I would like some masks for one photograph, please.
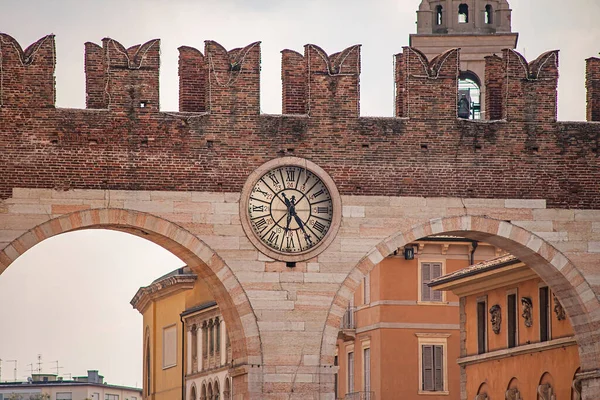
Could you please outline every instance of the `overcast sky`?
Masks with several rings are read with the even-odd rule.
[[[227,48],[242,47],[254,41],[262,40],[261,108],[264,113],[281,113],[280,51],[286,47],[303,53],[303,44],[314,43],[333,53],[357,43],[362,44],[361,114],[365,116],[392,116],[393,104],[392,56],[408,43],[408,35],[415,32],[416,11],[420,0],[303,0],[229,0],[61,1],[1,0],[0,31],[14,36],[24,48],[48,33],[56,34],[57,64],[57,106],[83,108],[85,101],[83,54],[85,41],[100,43],[102,38],[111,37],[127,47],[156,38],[161,38],[161,110],[177,110],[178,77],[177,70],[178,46],[188,45],[204,51],[204,40],[215,40]],[[141,385],[141,316],[128,304],[138,287],[181,265],[180,261],[156,246],[126,234],[97,231],[72,233],[48,240],[22,256],[0,278],[0,359],[17,359],[19,363],[18,379],[22,379],[40,352],[45,362],[59,360],[63,372],[81,375],[88,369],[99,369],[110,383]],[[599,0],[511,0],[513,29],[520,33],[518,49],[531,61],[546,50],[560,49],[559,120],[585,120],[584,60],[600,52],[600,27],[597,23],[600,7]],[[13,363],[2,362],[2,380],[13,378]],[[52,364],[43,364],[44,371],[50,373]]]

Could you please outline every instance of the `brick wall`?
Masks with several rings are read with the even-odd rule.
[[[600,121],[600,58],[590,58],[586,60],[587,68],[586,68],[587,108],[587,121]]]
[[[547,53],[528,65],[518,53],[506,53],[495,63],[496,73],[507,77],[508,94],[499,101],[507,120],[474,122],[456,119],[456,86],[459,52],[453,49],[429,61],[416,50],[407,47],[397,60],[398,102],[403,118],[359,118],[360,46],[354,46],[330,56],[314,45],[305,46],[305,56],[283,52],[284,112],[309,115],[268,116],[259,114],[260,43],[229,51],[212,41],[206,42],[204,55],[192,48],[180,48],[181,108],[185,113],[162,113],[158,111],[158,40],[127,49],[111,39],[105,39],[102,46],[86,45],[88,108],[84,110],[53,108],[53,36],[45,37],[27,49],[40,49],[30,64],[21,65],[21,53],[6,50],[10,37],[3,35],[3,105],[0,109],[0,198],[9,198],[13,187],[161,190],[239,192],[249,173],[266,161],[286,154],[308,158],[329,172],[344,195],[371,195],[502,198],[545,198],[551,207],[600,209],[600,172],[598,154],[600,128],[598,124],[556,122],[557,52]],[[491,84],[492,72],[486,79]]]

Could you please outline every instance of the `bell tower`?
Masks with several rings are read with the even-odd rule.
[[[459,92],[468,96],[471,103],[471,118],[480,119],[487,119],[484,108],[485,89],[484,85],[485,57],[494,54],[500,54],[502,49],[509,48],[513,49],[517,47],[518,33],[511,31],[511,10],[507,0],[422,0],[417,13],[417,34],[410,34],[410,46],[418,49],[424,53],[429,59],[451,48],[461,48],[460,57],[460,67],[461,73],[459,85]]]

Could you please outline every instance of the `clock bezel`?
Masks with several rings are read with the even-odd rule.
[[[316,256],[325,250],[332,242],[335,238],[340,226],[342,214],[341,198],[334,182],[328,173],[316,164],[308,160],[297,157],[284,157],[271,160],[261,165],[250,174],[243,187],[240,199],[240,219],[244,232],[253,245],[262,253],[275,260],[289,262],[295,262],[308,260]],[[254,187],[261,177],[270,171],[285,166],[305,168],[319,178],[328,189],[332,203],[333,212],[332,219],[329,229],[325,235],[313,248],[297,253],[293,253],[278,251],[263,243],[252,228],[248,211],[250,196]]]

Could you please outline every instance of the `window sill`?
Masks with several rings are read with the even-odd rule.
[[[162,370],[164,370],[172,368],[177,366],[176,362],[175,364],[164,366],[163,365]]]
[[[418,393],[420,395],[441,395],[445,396],[449,395],[449,391],[427,391],[419,390]]]
[[[451,302],[443,301],[417,301],[417,305],[422,305],[441,306],[454,306],[454,304],[449,303]]]

